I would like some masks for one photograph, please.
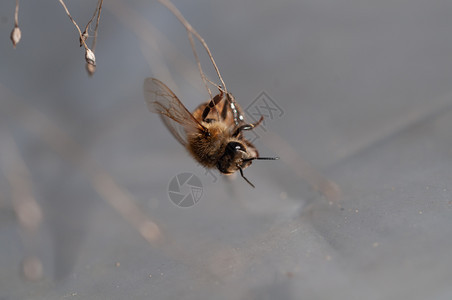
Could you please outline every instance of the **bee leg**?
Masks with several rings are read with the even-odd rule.
[[[250,124],[245,124],[238,127],[233,134],[233,137],[237,137],[241,132],[241,131],[246,130],[251,130],[258,126],[263,120],[264,118],[262,115],[261,117],[257,122]]]
[[[223,93],[221,90],[220,93],[211,99],[210,101],[206,106],[203,112],[202,117],[202,121],[205,121],[211,110],[212,109],[216,109],[215,107],[222,99],[223,101]],[[218,114],[218,109],[217,112]]]
[[[252,128],[254,128],[260,125],[260,124],[263,120],[265,118],[261,115],[260,119],[256,122],[250,125],[252,125]]]
[[[225,120],[227,116],[228,106],[228,102],[230,101],[224,101],[224,104],[221,112],[221,116],[222,120]]]
[[[254,188],[256,187],[245,177],[243,173],[243,169],[238,165],[237,166],[240,172],[242,178],[249,184]]]

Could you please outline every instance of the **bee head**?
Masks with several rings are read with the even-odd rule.
[[[239,142],[235,141],[230,141],[226,146],[225,151],[222,157],[218,161],[217,166],[220,172],[227,174],[231,174],[235,172],[241,168],[243,169],[249,166],[252,162],[251,160],[247,160],[251,156],[247,149],[245,145]]]
[[[239,171],[242,178],[253,187],[255,186],[243,175],[243,170],[251,164],[253,160],[273,160],[280,159],[277,157],[259,157],[256,149],[252,145],[247,148],[244,144],[237,141],[232,141],[227,144],[224,153],[217,162],[217,166],[220,172],[227,174],[231,174],[237,171]]]

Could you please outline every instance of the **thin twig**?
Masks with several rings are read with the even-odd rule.
[[[92,44],[92,49],[93,57],[95,57],[94,55],[97,39],[99,24],[101,11],[102,9],[103,0],[99,0],[97,4],[96,8],[92,17],[85,27],[85,30],[83,34],[83,39],[85,42],[89,35],[88,32],[89,27],[93,20],[97,13],[96,27],[95,25],[95,27],[94,36]],[[96,66],[91,61],[87,60],[86,65],[86,69],[90,77],[91,76],[92,76],[96,70]],[[80,41],[81,45],[82,43],[82,38]]]
[[[98,33],[98,29],[100,20],[101,10],[102,10],[103,0],[100,0],[98,6],[98,10],[96,24],[94,34],[94,38],[93,40],[92,47],[93,53],[95,50]]]
[[[97,15],[96,25],[95,30],[94,37],[91,49],[92,49],[93,52],[95,52],[95,48],[97,36],[98,27],[99,23],[103,0],[99,0],[94,12],[91,18],[86,25],[82,35],[84,40],[86,40],[88,37],[89,36],[88,31],[89,27],[96,16]],[[82,41],[81,44],[80,46],[82,46]]]
[[[88,47],[86,43],[86,39],[82,33],[78,25],[69,12],[63,0],[59,0],[59,1],[65,10],[67,14],[71,21],[77,29],[79,33],[80,42],[82,43],[85,48],[85,60],[87,64],[93,66],[94,71],[95,70],[96,62],[95,56],[93,51]],[[87,71],[91,74],[94,72],[89,70]]]
[[[185,27],[189,34],[190,44],[191,42],[194,54],[196,51],[192,41],[192,37],[190,37],[190,34],[194,35],[201,43],[204,48],[208,54],[209,57],[215,69],[219,79],[226,93],[227,89],[222,77],[213,57],[209,48],[204,40],[194,28],[190,24],[183,16],[179,10],[168,0],[158,0],[159,2],[170,10],[182,24]],[[201,76],[205,84],[207,85],[205,78],[206,78],[199,62],[198,67],[200,70]],[[196,53],[195,55],[197,57]]]
[[[187,30],[188,37],[192,48],[193,49],[193,53],[202,79],[211,99],[213,98],[210,88],[208,86],[207,79],[202,69],[200,61],[196,51],[195,44],[193,38],[193,36],[191,32]],[[211,82],[210,79],[209,82]]]
[[[15,27],[18,27],[18,21],[19,5],[19,0],[16,0],[15,15]]]
[[[86,25],[84,30],[83,32],[83,36],[86,37],[88,36],[88,30],[90,25],[96,16],[98,12],[99,2],[98,3],[91,18]]]
[[[215,83],[206,77],[206,79],[209,83],[215,87],[220,91],[224,93],[226,93],[225,89],[221,88],[223,87]]]
[[[80,38],[83,43],[83,46],[86,48],[84,49],[89,49],[85,41],[82,36],[82,33],[78,25],[69,12],[68,9],[65,4],[63,0],[59,0],[59,1],[63,7],[65,9],[66,13],[78,31],[79,33]]]
[[[173,42],[169,40],[167,36],[163,34],[146,18],[130,5],[126,5],[122,0],[109,0],[105,8],[116,17],[139,38],[141,51],[146,60],[153,70],[153,74],[159,74],[159,77],[163,78],[167,85],[172,87],[175,94],[181,94],[178,90],[178,86],[174,81],[168,67],[161,58],[163,48],[166,55],[171,62],[180,67],[181,75],[189,81],[194,87],[199,83],[195,80],[199,75],[199,71],[190,59],[186,57],[180,52],[180,48],[175,46]],[[203,87],[201,91],[206,90]]]

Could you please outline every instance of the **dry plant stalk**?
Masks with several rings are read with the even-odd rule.
[[[66,13],[76,28],[79,33],[80,46],[84,46],[85,50],[86,69],[89,75],[93,75],[96,69],[96,60],[94,52],[97,38],[98,29],[100,18],[102,8],[103,0],[99,0],[97,4],[96,8],[92,17],[87,24],[83,33],[80,28],[74,19],[71,15],[68,9],[63,0],[59,0],[60,4],[64,7]],[[95,30],[94,38],[92,46],[92,49],[88,47],[86,41],[89,36],[88,29],[90,25],[96,16],[97,15],[96,25]]]
[[[59,0],[60,4],[62,5],[71,21],[74,25],[78,31],[79,32],[80,40],[81,41],[83,46],[84,46],[86,51],[90,50],[92,52],[87,45],[85,41],[82,36],[82,33],[78,25],[71,15],[63,0]],[[94,63],[95,65],[95,60]],[[86,54],[85,55],[86,57]]]
[[[94,37],[93,41],[92,46],[93,51],[95,51],[97,38],[99,25],[101,12],[102,8],[103,0],[99,0],[97,8],[97,16],[95,28],[94,33]],[[93,15],[94,16],[96,13]],[[88,28],[88,25],[87,26]]]
[[[21,38],[21,31],[18,25],[18,21],[19,5],[19,0],[16,0],[15,15],[15,25],[11,33],[10,37],[13,44],[13,47],[16,48],[16,46],[19,42]]]
[[[177,84],[173,80],[171,73],[168,67],[161,58],[163,54],[163,48],[166,56],[173,64],[178,66],[178,73],[189,82],[191,86],[197,86],[198,82],[199,72],[198,67],[192,68],[192,60],[187,58],[173,42],[157,28],[141,13],[136,9],[121,0],[109,0],[107,9],[122,23],[136,35],[140,39],[139,46],[142,54],[148,64],[153,70],[153,74],[159,74],[159,77],[164,78],[168,86],[172,86],[175,93],[180,94]],[[202,86],[202,90],[206,89]]]
[[[96,45],[98,32],[100,17],[101,12],[102,8],[103,0],[99,0],[97,6],[91,19],[90,20],[87,24],[83,33],[83,38],[86,40],[89,35],[88,33],[88,29],[93,20],[96,16],[97,15],[96,23],[94,33],[93,40],[91,48],[94,55]],[[92,76],[96,70],[96,66],[87,62],[85,65],[87,71],[90,76]],[[80,41],[81,43],[80,47],[81,45],[82,47],[82,41]]]
[[[180,21],[187,31],[188,37],[196,60],[201,77],[209,94],[210,98],[212,98],[212,94],[208,86],[208,82],[215,86],[220,90],[227,93],[227,89],[223,79],[218,68],[211,52],[208,46],[205,41],[200,35],[183,16],[181,12],[168,0],[158,0],[161,4],[168,8],[176,17]],[[222,87],[215,84],[207,78],[204,72],[203,72],[199,58],[197,54],[193,37],[194,35],[202,45],[206,51],[214,67],[218,77],[222,85]]]
[[[99,2],[95,10],[93,15],[85,27],[85,30],[84,30],[80,39],[80,47],[83,46],[83,42],[87,42],[86,41],[89,36],[88,31],[90,25],[96,16],[97,12],[98,12]]]

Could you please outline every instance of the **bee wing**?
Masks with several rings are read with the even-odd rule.
[[[177,140],[184,146],[187,144],[187,135],[191,133],[196,133],[202,130],[206,130],[205,127],[200,124],[180,101],[174,93],[162,82],[154,78],[147,78],[144,83],[144,93],[146,102],[149,110],[152,112],[160,114],[163,122]]]

